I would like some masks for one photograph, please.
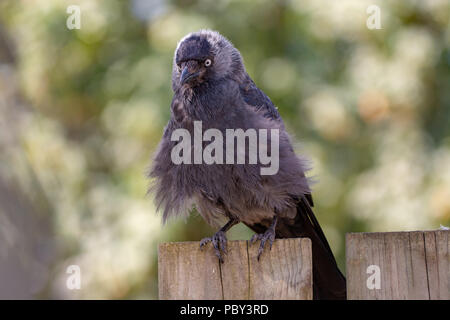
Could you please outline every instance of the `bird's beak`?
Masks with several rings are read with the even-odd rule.
[[[183,68],[183,70],[180,77],[180,84],[182,85],[188,82],[192,79],[197,77],[199,74],[199,72],[189,72],[189,70],[187,66]]]

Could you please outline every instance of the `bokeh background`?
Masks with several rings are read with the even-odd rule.
[[[434,229],[450,223],[450,4],[448,0],[419,1],[231,0],[222,1],[104,0],[2,0],[0,4],[0,298],[59,298],[128,299],[157,298],[157,244],[166,241],[198,240],[214,232],[195,213],[186,221],[171,221],[163,228],[150,196],[145,196],[148,184],[145,173],[168,118],[172,93],[170,88],[172,56],[178,40],[187,33],[203,28],[216,29],[231,40],[242,53],[248,73],[276,104],[289,130],[299,143],[297,149],[311,158],[314,168],[309,174],[318,180],[314,187],[315,211],[344,271],[344,237],[346,232]],[[81,290],[67,290],[67,267],[71,265],[80,265],[82,278]],[[381,8],[381,30],[368,30],[366,8],[373,3]],[[81,30],[69,30],[66,26],[68,5],[79,5],[81,9]],[[252,233],[242,225],[230,231],[230,239],[248,239]]]

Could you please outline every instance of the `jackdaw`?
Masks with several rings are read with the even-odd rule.
[[[277,109],[265,93],[258,88],[247,73],[240,52],[224,37],[217,32],[208,29],[186,35],[178,44],[174,54],[172,76],[173,99],[171,105],[171,116],[155,155],[149,173],[152,183],[149,191],[154,193],[158,209],[162,209],[164,222],[170,217],[188,214],[194,206],[202,217],[212,226],[225,217],[228,221],[214,236],[201,240],[201,247],[211,241],[220,262],[226,252],[226,231],[241,221],[257,233],[252,237],[251,244],[260,239],[259,256],[262,252],[267,241],[271,247],[275,238],[309,237],[312,242],[313,264],[313,294],[315,299],[346,299],[346,281],[339,269],[327,240],[311,208],[313,204],[309,180],[305,175],[309,165],[305,159],[295,154],[288,134]],[[263,164],[261,160],[251,163],[250,134],[244,137],[247,143],[243,150],[232,144],[232,150],[236,153],[247,151],[244,162],[236,163],[237,154],[226,160],[230,152],[226,147],[229,142],[225,143],[217,133],[227,134],[229,128],[249,133],[248,129],[278,132],[278,136],[266,134],[268,138],[263,146],[267,152],[266,156],[271,156],[271,146],[277,143],[278,169],[275,174],[262,174],[261,169],[267,166],[267,162]],[[196,127],[200,122],[202,130],[214,129],[214,135],[202,140],[200,144],[188,140],[188,148],[178,150],[181,138],[185,134],[195,136]],[[194,157],[212,142],[220,143],[209,154],[219,161],[205,163]],[[179,151],[178,156],[188,161],[174,161],[173,156],[174,147]],[[258,145],[261,149],[261,136],[258,136]]]

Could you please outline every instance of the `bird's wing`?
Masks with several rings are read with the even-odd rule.
[[[263,91],[258,88],[248,75],[245,80],[240,84],[240,93],[245,103],[255,108],[256,111],[263,110],[264,112],[264,116],[268,118],[281,121],[281,118],[277,109],[270,99]]]
[[[282,122],[282,119],[276,107],[267,95],[261,90],[260,90],[248,75],[240,85],[240,93],[242,97],[246,104],[253,107],[256,111],[263,110],[264,116],[270,119],[275,120]],[[307,200],[310,207],[314,207],[313,199],[311,194],[304,194]]]

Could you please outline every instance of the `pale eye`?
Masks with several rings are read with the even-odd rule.
[[[207,67],[211,66],[212,62],[210,59],[206,59],[204,62],[204,65]]]

